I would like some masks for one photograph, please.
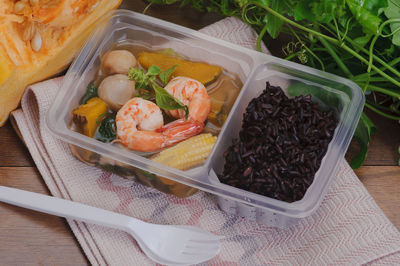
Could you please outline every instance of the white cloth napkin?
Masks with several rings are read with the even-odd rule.
[[[269,264],[324,265],[328,264],[343,265],[377,264],[382,265],[400,265],[400,234],[383,213],[344,160],[336,177],[320,207],[313,215],[286,229],[280,229],[269,227],[235,216],[227,215],[217,208],[214,196],[201,191],[188,198],[177,198],[82,163],[75,159],[71,153],[68,145],[54,138],[47,129],[45,123],[45,115],[59,89],[62,77],[33,85],[27,89],[22,101],[22,108],[12,113],[16,125],[49,189],[54,196],[71,200],[121,213],[155,223],[168,224],[194,225],[225,236],[220,254],[204,264],[209,265],[264,265]],[[98,226],[67,220],[90,262],[94,265],[151,265],[154,263],[144,255],[134,240],[124,232]],[[202,32],[255,50],[256,33],[236,18],[227,18],[203,29]]]

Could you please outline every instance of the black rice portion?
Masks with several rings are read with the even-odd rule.
[[[338,122],[332,110],[322,111],[318,104],[311,102],[311,95],[303,95],[290,99],[285,95],[281,88],[272,86],[267,81],[266,88],[261,95],[255,98],[249,103],[243,116],[242,128],[239,134],[239,139],[234,139],[231,145],[224,154],[225,162],[223,173],[219,177],[221,182],[242,189],[269,197],[288,202],[292,202],[302,199],[307,189],[311,184],[325,154]]]

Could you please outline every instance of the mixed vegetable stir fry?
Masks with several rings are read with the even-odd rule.
[[[221,101],[221,95],[227,98],[231,93],[212,94],[216,90],[236,90],[232,83],[226,82],[233,79],[224,73],[221,67],[200,62],[193,62],[171,53],[170,49],[166,51],[142,51],[135,56],[132,52],[126,49],[113,49],[103,55],[97,77],[88,86],[85,93],[81,98],[78,107],[72,112],[74,129],[87,136],[112,145],[117,144],[135,152],[142,152],[151,159],[160,163],[182,170],[186,170],[201,164],[208,156],[215,142],[218,131],[207,130],[207,125],[211,124],[213,129],[220,128],[224,121],[215,117],[226,117],[236,97]],[[213,84],[208,90],[203,84]]]

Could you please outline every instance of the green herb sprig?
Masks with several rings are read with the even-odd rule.
[[[107,112],[102,114],[96,119],[96,123],[101,125],[98,128],[98,129],[97,133],[95,137],[96,139],[106,143],[113,141],[116,137],[116,112]]]
[[[90,99],[98,96],[97,92],[97,88],[92,84],[94,83],[90,83],[87,88],[86,92],[85,93],[81,98],[79,102],[80,105],[87,103],[88,99],[89,101]]]
[[[185,111],[185,118],[188,119],[189,110],[187,106],[167,92],[164,88],[158,85],[156,81],[158,75],[164,86],[167,84],[171,75],[175,71],[176,65],[164,71],[163,71],[157,66],[153,65],[148,68],[147,73],[143,69],[135,68],[131,68],[128,74],[129,79],[136,81],[136,89],[144,89],[150,92],[143,95],[138,95],[148,99],[154,92],[156,103],[161,109],[168,110],[174,110],[181,109]]]

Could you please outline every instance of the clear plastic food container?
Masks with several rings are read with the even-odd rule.
[[[87,163],[95,165],[129,178],[134,178],[142,183],[156,188],[162,191],[184,197],[191,195],[198,189],[214,194],[221,209],[229,213],[242,216],[270,226],[285,227],[294,223],[299,219],[310,215],[317,209],[336,173],[340,162],[343,158],[353,135],[363,108],[365,99],[361,89],[354,83],[346,79],[238,46],[168,22],[126,10],[118,10],[113,13],[111,19],[97,27],[69,69],[63,81],[62,86],[47,116],[47,125],[56,137],[71,144],[71,148],[76,157]],[[236,73],[242,82],[243,86],[219,134],[216,142],[207,160],[200,166],[184,171],[156,163],[137,153],[90,138],[71,129],[71,113],[78,105],[80,97],[85,93],[87,85],[93,80],[100,65],[100,57],[117,44],[131,43],[133,42],[157,49],[170,48],[194,61],[200,61],[221,66],[228,71]],[[301,200],[291,203],[281,201],[239,189],[219,182],[218,176],[222,171],[224,164],[223,154],[233,139],[238,137],[241,126],[243,113],[251,99],[259,95],[264,90],[267,80],[272,85],[281,87],[289,97],[293,97],[286,88],[295,82],[301,82],[312,86],[313,100],[334,109],[339,121],[332,140],[311,185]]]

